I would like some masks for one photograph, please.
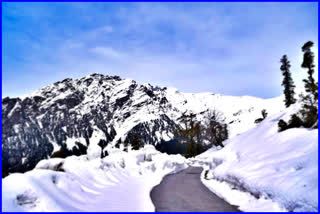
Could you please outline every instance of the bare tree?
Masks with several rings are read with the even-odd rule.
[[[228,138],[228,128],[226,122],[225,124],[225,119],[222,113],[216,110],[208,110],[207,114],[205,115],[204,126],[204,139],[205,139],[210,142],[211,145],[219,146],[224,147],[223,143],[222,142]]]

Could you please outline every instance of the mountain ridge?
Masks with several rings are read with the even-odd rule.
[[[229,124],[230,138],[255,126],[254,120],[260,116],[260,112],[264,108],[271,113],[278,112],[285,108],[281,97],[266,99],[246,96],[242,97],[228,96],[210,93],[183,93],[173,88],[160,87],[147,84],[139,84],[135,81],[130,79],[122,79],[118,76],[111,76],[94,73],[78,79],[67,78],[37,90],[24,99],[7,97],[2,100],[2,119],[3,127],[2,138],[3,144],[2,148],[3,152],[2,162],[6,171],[11,172],[31,169],[42,159],[48,158],[55,152],[65,147],[72,154],[81,155],[93,150],[96,156],[108,146],[120,146],[126,140],[130,141],[135,134],[139,135],[142,139],[143,144],[151,144],[155,145],[171,141],[174,137],[173,132],[179,124],[177,118],[185,111],[196,113],[198,122],[202,120],[204,111],[215,109],[222,112]]]

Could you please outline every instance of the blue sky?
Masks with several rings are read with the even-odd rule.
[[[301,45],[310,39],[315,42],[316,61],[318,54],[318,3],[312,3],[171,3],[7,3],[2,3],[3,62],[2,67],[2,96],[23,96],[39,88],[68,77],[78,78],[95,72],[134,79],[141,83],[150,83],[154,85],[174,87],[184,92],[212,92],[238,96],[249,95],[268,98],[280,95],[282,91],[281,83],[282,79],[279,60],[283,54],[287,54],[292,65],[292,73],[297,87],[304,87],[301,81],[307,73],[299,67],[302,61]]]

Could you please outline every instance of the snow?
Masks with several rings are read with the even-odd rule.
[[[177,172],[188,167],[188,161],[183,157],[179,155],[171,155],[163,154],[155,150],[154,146],[146,145],[143,149],[136,151],[124,152],[114,148],[109,150],[109,156],[102,159],[98,158],[90,159],[86,155],[80,157],[72,156],[65,159],[57,158],[40,161],[35,169],[24,174],[16,173],[10,175],[2,180],[2,203],[3,211],[32,211],[41,212],[76,211],[80,212],[85,211],[104,211],[108,212],[129,211],[146,211],[153,212],[155,209],[150,198],[150,192],[153,187],[160,183],[163,177],[168,174]]]
[[[231,96],[209,93],[183,93],[173,88],[168,88],[166,91],[166,97],[168,100],[177,111],[169,113],[172,118],[176,118],[180,117],[182,112],[191,112],[198,114],[207,110],[216,110],[222,113],[225,118],[229,128],[229,136],[230,138],[242,133],[256,126],[254,122],[257,118],[260,118],[262,109],[266,109],[269,115],[278,113],[284,110],[285,108],[283,104],[283,96],[267,99],[248,96],[243,96],[239,97],[235,96]]]
[[[13,128],[15,133],[19,133],[21,126],[20,124],[16,124],[12,126],[14,127]]]
[[[111,144],[114,145],[115,145],[120,138],[123,138],[123,136],[126,136],[128,132],[138,124],[141,123],[146,122],[150,122],[148,121],[159,119],[159,116],[155,114],[150,113],[147,108],[144,108],[140,109],[136,112],[132,116],[128,118],[123,122],[116,122],[114,123],[114,127],[117,133],[117,135],[113,140]]]
[[[90,139],[90,143],[87,150],[87,155],[89,159],[93,159],[98,158],[101,156],[102,149],[101,148],[98,144],[100,141],[100,139],[104,139],[106,138],[105,133],[104,133],[99,129],[96,127],[94,127],[94,130]]]
[[[8,115],[8,117],[11,117],[12,115],[16,110],[17,109],[21,108],[21,105],[18,101],[13,108],[11,110]]]
[[[172,133],[166,132],[168,133],[164,133],[162,136],[163,140],[165,141],[169,141],[174,137]]]
[[[86,141],[85,138],[81,137],[75,138],[77,137],[67,137],[66,142],[67,147],[69,150],[73,150],[72,149],[74,146],[77,147],[76,142],[78,142],[84,145],[86,145]]]
[[[204,170],[201,175],[201,181],[206,187],[217,195],[230,203],[230,204],[237,205],[240,210],[248,212],[266,212],[264,211],[273,212],[285,212],[286,210],[280,207],[278,203],[274,202],[271,200],[264,197],[257,199],[252,195],[250,193],[237,190],[233,188],[227,183],[218,181],[214,179],[206,179],[205,174],[206,170]]]
[[[139,84],[133,80],[129,79],[110,79],[101,82],[101,76],[89,75],[80,79],[71,79],[65,82],[61,82],[47,86],[31,94],[30,97],[35,96],[40,96],[46,99],[42,104],[43,108],[47,108],[59,99],[63,99],[78,91],[83,95],[84,100],[73,108],[69,109],[70,113],[76,113],[78,119],[81,119],[84,115],[89,114],[94,106],[107,105],[111,112],[113,112],[111,119],[103,111],[101,115],[106,115],[100,120],[106,120],[106,127],[114,127],[116,135],[111,143],[114,146],[120,138],[124,138],[130,130],[139,124],[144,123],[153,124],[152,120],[159,120],[161,115],[165,115],[174,122],[178,123],[177,119],[186,111],[198,114],[197,117],[200,121],[204,118],[200,113],[205,111],[214,109],[220,111],[226,119],[226,122],[229,126],[229,138],[244,132],[256,126],[254,122],[256,119],[261,117],[261,110],[266,109],[269,115],[281,112],[284,108],[283,101],[283,96],[270,99],[264,99],[247,96],[238,97],[209,93],[183,93],[174,88],[160,89],[156,87],[154,88],[149,84]],[[153,139],[157,142],[149,142],[156,144],[163,140],[168,141],[172,140],[173,133],[166,133],[159,129],[160,132],[158,136]],[[125,97],[130,94],[129,100],[121,107],[115,105],[117,99]],[[159,98],[158,102],[145,93],[145,87],[153,92]],[[159,101],[163,98],[167,99],[168,103],[159,105]],[[74,146],[74,139],[68,141],[70,149]],[[87,86],[86,82],[88,79],[92,80],[91,84]],[[123,115],[131,115],[126,118]],[[62,87],[67,90],[61,91]],[[66,108],[61,105],[60,108]]]
[[[299,108],[299,103],[286,110],[268,117],[256,127],[244,133],[234,137],[226,141],[226,145],[222,150],[211,149],[200,155],[194,160],[198,164],[203,165],[208,169],[207,176],[208,180],[202,179],[204,184],[216,193],[224,198],[232,204],[237,205],[244,211],[256,211],[251,209],[252,200],[245,196],[243,200],[236,200],[233,192],[240,191],[249,193],[259,199],[257,201],[266,200],[262,203],[254,202],[259,204],[257,211],[269,211],[272,209],[275,211],[285,210],[290,211],[318,211],[318,130],[313,130],[302,128],[293,128],[279,133],[277,124],[280,119],[289,120],[291,114],[296,113]],[[271,201],[279,205],[267,205]],[[232,189],[227,191],[227,186]]]
[[[64,126],[63,125],[62,130],[67,133],[67,128],[68,127]]]
[[[57,144],[55,140],[54,141],[50,135],[47,135],[49,142],[52,144],[53,148],[53,152],[52,153],[59,151],[61,148],[61,146]],[[53,132],[52,135],[53,137]]]
[[[202,120],[201,112],[214,109],[222,112],[229,127],[229,140],[225,141],[223,149],[213,148],[194,159],[194,164],[203,166],[205,169],[201,176],[202,182],[211,190],[230,203],[238,206],[242,211],[318,211],[318,130],[291,129],[278,133],[277,122],[281,119],[288,121],[291,115],[300,108],[299,103],[286,110],[283,104],[283,96],[270,99],[263,99],[247,96],[237,97],[208,93],[184,93],[172,88],[152,92],[169,101],[165,107],[161,107],[144,92],[142,85],[137,85],[127,104],[121,107],[115,107],[116,100],[127,95],[129,88],[136,82],[129,79],[104,81],[100,87],[98,79],[93,78],[93,82],[88,87],[84,84],[77,85],[77,80],[72,80],[70,84],[84,93],[84,101],[69,111],[79,112],[78,119],[91,111],[91,107],[106,101],[109,107],[114,113],[112,119],[105,121],[108,128],[113,126],[117,134],[111,143],[105,148],[110,155],[100,160],[101,149],[98,145],[99,141],[106,138],[105,134],[96,127],[91,137],[86,156],[52,159],[41,161],[34,170],[23,174],[15,173],[3,179],[2,204],[4,211],[154,211],[149,195],[150,190],[161,181],[164,175],[176,172],[187,167],[188,161],[179,155],[175,156],[158,153],[150,145],[139,151],[131,151],[130,145],[128,153],[111,148],[120,138],[124,141],[126,134],[139,123],[146,123],[158,119],[164,114],[174,121],[185,111],[196,113],[197,119]],[[57,88],[54,84],[37,91],[31,96],[47,97],[43,104],[44,107],[49,106],[59,99],[63,99],[73,93],[69,90],[60,93],[59,88],[66,87],[65,83],[59,83]],[[72,149],[76,142],[86,145],[85,138],[67,138],[66,142],[68,149]],[[162,139],[168,141],[172,138],[173,134],[160,129],[156,134],[158,142]],[[266,109],[269,116],[258,125],[253,122],[261,116],[261,109]],[[58,151],[60,147],[53,138],[49,140],[54,145],[54,151]],[[21,106],[17,103],[8,116]],[[14,131],[18,133],[21,127],[14,126]],[[122,116],[127,113],[131,113],[127,119]],[[105,99],[100,93],[105,93]]]
[[[22,161],[22,165],[26,160],[25,156],[24,159],[23,157],[21,163]]]

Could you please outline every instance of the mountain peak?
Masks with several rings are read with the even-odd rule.
[[[82,155],[86,153],[89,146],[95,144],[103,150],[108,146],[120,146],[128,138],[138,134],[142,139],[142,143],[156,145],[171,142],[174,138],[174,131],[180,124],[178,120],[182,113],[187,111],[197,115],[197,119],[201,122],[204,116],[203,112],[214,109],[220,111],[224,116],[229,126],[230,137],[245,131],[255,126],[254,120],[259,118],[262,109],[266,109],[270,114],[278,112],[283,109],[282,99],[273,101],[261,99],[250,99],[246,97],[235,97],[220,95],[213,95],[209,93],[182,93],[176,89],[155,87],[150,84],[139,84],[134,80],[94,73],[83,78],[75,79],[68,78],[40,89],[23,99],[7,98],[2,100],[3,121],[6,125],[2,131],[2,138],[3,163],[8,172],[29,169],[42,159],[49,157],[54,153],[59,151],[68,154]]]

